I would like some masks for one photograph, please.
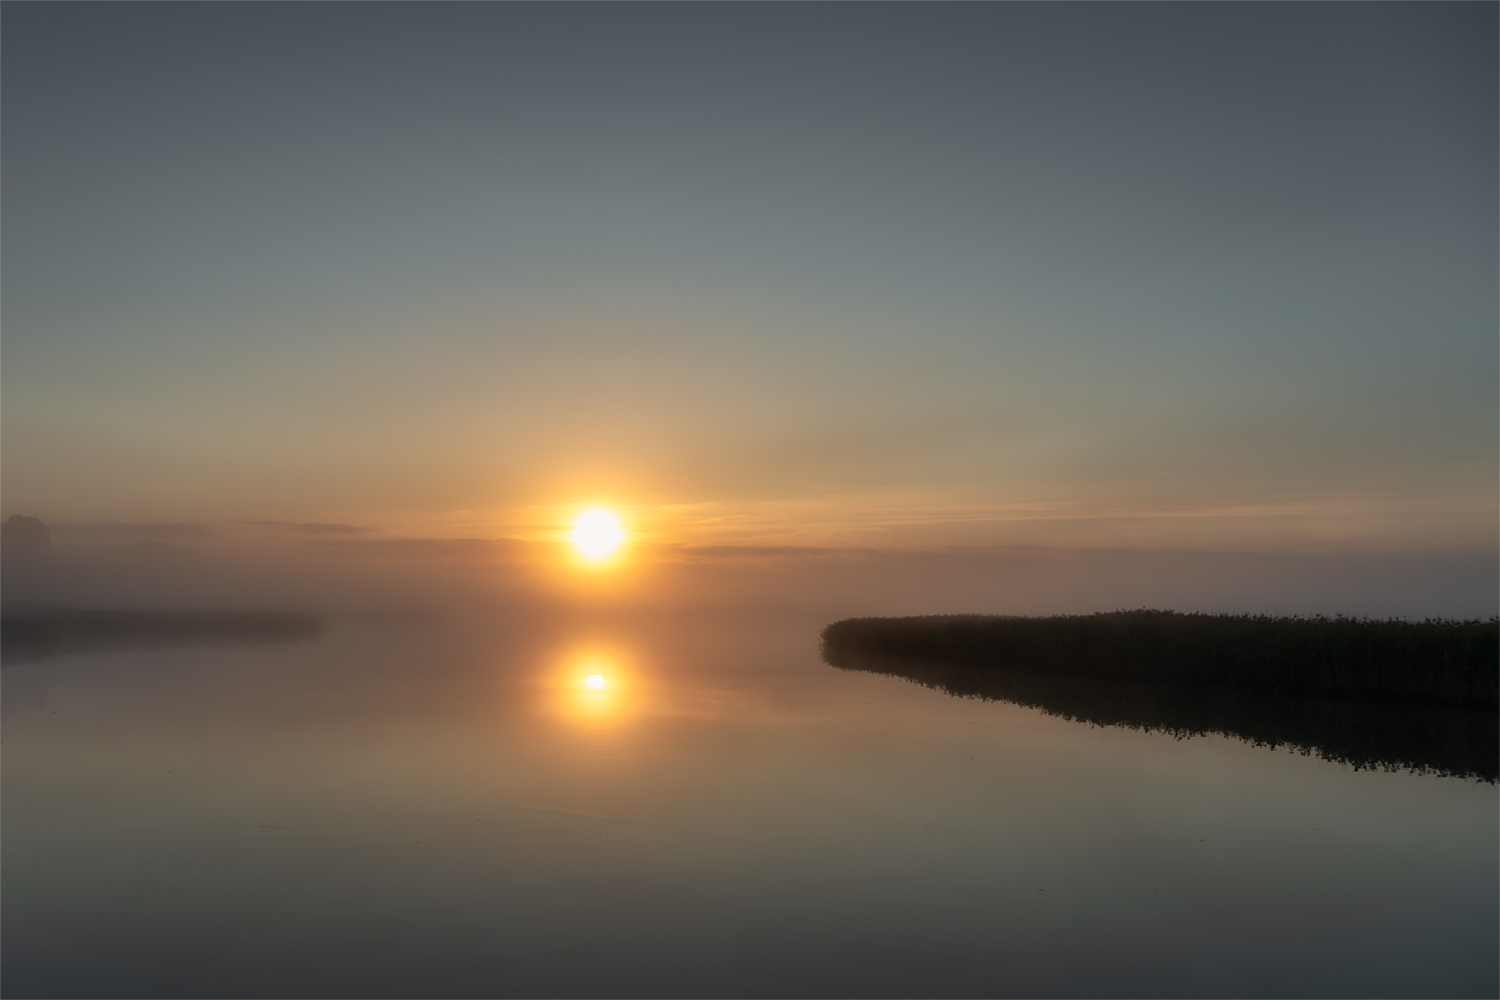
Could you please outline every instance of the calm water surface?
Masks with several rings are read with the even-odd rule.
[[[1494,996],[1497,992],[1497,796],[1494,786],[1451,778],[1365,771],[1219,737],[1188,739],[1073,723],[1009,704],[964,700],[893,678],[833,670],[818,659],[818,619],[727,618],[542,627],[340,624],[309,643],[114,651],[5,667],[3,992],[8,996],[1127,996]]]

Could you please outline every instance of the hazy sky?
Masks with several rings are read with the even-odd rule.
[[[641,538],[683,542],[921,547],[998,544],[1209,549],[1459,549],[1493,545],[1497,510],[1497,10],[1494,4],[122,4],[6,2],[4,10],[4,510],[61,522],[288,520],[357,524],[396,534],[543,537],[579,502],[614,504]]]

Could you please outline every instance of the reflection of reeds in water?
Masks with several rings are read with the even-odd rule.
[[[256,643],[300,640],[318,635],[323,625],[315,615],[287,612],[142,611],[55,610],[23,613],[6,612],[0,630],[4,663],[24,663],[64,654],[209,643]]]
[[[1410,770],[1496,782],[1500,765],[1500,731],[1494,711],[1428,704],[1282,694],[1154,681],[1124,682],[1077,674],[1053,675],[1031,670],[998,670],[986,666],[882,657],[825,649],[825,659],[838,668],[896,676],[961,697],[1007,701],[1073,721],[1167,733],[1180,738],[1216,733],[1235,737],[1260,746],[1283,746],[1362,769]]]
[[[1163,612],[1135,612],[1072,618],[1035,619],[967,617],[847,620],[825,629],[824,658],[835,667],[899,676],[958,696],[1008,701],[1075,721],[1170,733],[1178,737],[1220,733],[1265,746],[1285,746],[1359,768],[1403,769],[1496,782],[1500,768],[1500,733],[1494,708],[1495,623],[1417,623],[1406,626],[1418,633],[1377,659],[1374,640],[1400,635],[1402,623],[1175,615]],[[1284,622],[1293,626],[1257,645],[1241,633],[1241,644],[1195,662],[1189,657],[1222,624],[1221,636],[1259,625],[1271,634]],[[1161,648],[1153,659],[1151,639],[1191,618],[1210,619],[1208,626]],[[1098,647],[1111,636],[1122,640],[1123,648],[1102,656]],[[1373,663],[1373,678],[1387,682],[1383,691],[1358,670]],[[1314,635],[1320,627],[1331,635],[1324,642]],[[1296,638],[1304,640],[1300,657],[1293,650]],[[1146,625],[1129,637],[1131,624]]]

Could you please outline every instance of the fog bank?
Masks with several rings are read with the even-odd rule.
[[[49,526],[17,517],[7,522],[3,579],[5,604],[102,608],[275,608],[335,615],[410,612],[495,616],[602,611],[760,612],[791,611],[827,617],[945,613],[1053,614],[1149,607],[1186,611],[1430,617],[1489,617],[1500,602],[1496,553],[1478,550],[1395,554],[1198,552],[1040,547],[976,548],[917,552],[870,549],[638,546],[605,568],[587,568],[561,546],[506,539],[412,539],[368,537],[339,525],[214,524]]]

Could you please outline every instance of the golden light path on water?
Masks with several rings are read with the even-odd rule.
[[[555,715],[592,728],[603,725],[609,728],[634,716],[641,708],[641,683],[629,652],[610,642],[590,641],[561,653],[552,669],[547,671],[544,685],[550,691],[551,711]]]

